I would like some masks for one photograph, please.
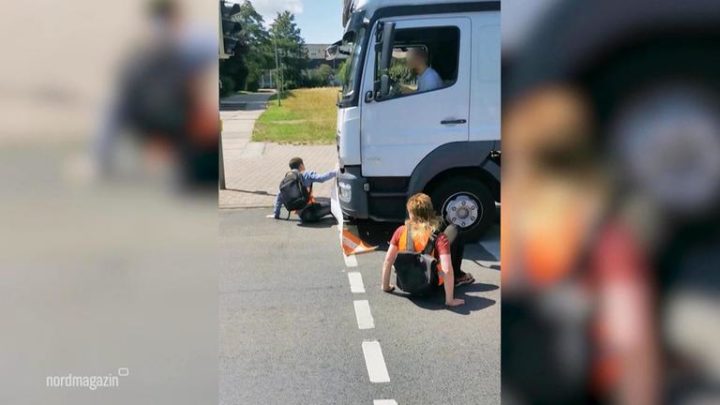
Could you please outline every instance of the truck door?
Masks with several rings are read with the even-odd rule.
[[[361,97],[362,108],[361,129],[361,151],[362,173],[364,177],[409,177],[418,163],[430,152],[439,146],[449,142],[468,141],[469,132],[471,19],[463,17],[438,17],[434,18],[400,19],[392,20],[395,24],[392,58],[389,71],[390,81],[390,94],[381,98],[374,97],[375,83],[380,78],[377,69],[377,52],[373,46],[368,47]],[[427,58],[427,64],[433,72],[424,72],[431,76],[418,80],[417,58]],[[375,43],[376,30],[372,31],[371,45]]]

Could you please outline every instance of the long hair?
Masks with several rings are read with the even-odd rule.
[[[440,227],[440,220],[436,214],[433,207],[432,202],[429,196],[423,193],[419,193],[410,197],[406,205],[407,212],[410,214],[410,218],[405,222],[406,227],[414,231],[418,230],[434,232]]]

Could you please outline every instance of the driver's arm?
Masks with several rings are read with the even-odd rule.
[[[400,93],[403,94],[410,94],[416,92],[416,91],[417,90],[407,85],[401,84],[399,85]]]

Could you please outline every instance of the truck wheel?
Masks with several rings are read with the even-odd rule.
[[[464,239],[468,242],[477,242],[496,218],[496,210],[494,198],[486,186],[479,180],[471,178],[456,178],[447,180],[431,191],[431,198],[436,209],[447,224],[455,224],[461,231]]]

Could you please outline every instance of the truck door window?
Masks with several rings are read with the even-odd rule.
[[[395,33],[392,58],[389,71],[391,85],[390,96],[384,99],[394,98],[443,89],[451,86],[456,82],[458,73],[460,32],[457,27],[428,27],[426,28],[398,29]],[[376,60],[375,80],[379,80],[378,64]]]
[[[342,44],[344,47],[352,49],[350,57],[346,61],[347,66],[343,69],[343,77],[340,78],[343,85],[342,92],[343,98],[349,98],[353,96],[354,90],[360,79],[359,75],[360,57],[362,54],[362,47],[365,30],[364,28],[360,28],[355,35],[356,41]]]

